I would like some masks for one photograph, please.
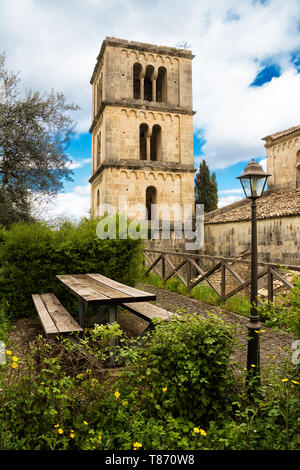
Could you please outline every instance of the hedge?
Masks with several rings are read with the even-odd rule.
[[[77,224],[65,222],[58,227],[51,227],[48,223],[38,222],[27,224],[23,222],[14,225],[10,230],[0,229],[0,288],[1,298],[5,300],[8,317],[13,319],[35,315],[31,295],[37,293],[54,292],[61,301],[67,303],[66,308],[78,308],[72,295],[67,293],[65,289],[56,278],[56,274],[89,273],[96,272],[129,285],[133,285],[140,279],[142,264],[142,251],[143,245],[141,239],[134,240],[130,239],[101,240],[97,237],[96,228],[98,220],[92,219],[84,219]]]

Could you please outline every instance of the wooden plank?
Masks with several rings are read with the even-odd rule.
[[[205,279],[208,283],[208,277],[221,267],[222,263],[223,262],[219,262],[213,267],[207,271],[199,278],[194,278],[194,282],[191,282],[191,288],[195,287],[197,285]],[[221,297],[221,294],[217,288],[211,283],[210,284],[211,286],[220,297]]]
[[[205,275],[205,272],[201,269],[197,263],[196,263],[191,259],[189,260],[192,264],[198,271],[201,275]],[[213,290],[214,290],[220,295],[218,291],[216,291],[216,287],[214,285],[210,280],[209,278],[205,278],[205,280],[210,286]],[[190,285],[193,285],[191,284],[193,280],[198,279],[196,278],[192,279]],[[195,285],[192,286],[195,287]]]
[[[163,254],[161,254],[158,256],[159,257],[155,259],[147,269],[145,273],[146,276],[154,267],[162,258],[163,256]]]
[[[39,317],[44,331],[47,338],[48,337],[49,338],[57,336],[59,332],[57,328],[45,306],[40,295],[38,294],[32,294],[32,298]]]
[[[126,302],[144,301],[151,300],[156,300],[156,295],[128,286],[111,279],[99,274],[95,273],[93,274],[86,274],[91,278],[117,290],[120,291],[120,300],[124,294],[131,296],[126,299]],[[116,299],[112,299],[115,301],[116,302]]]
[[[166,257],[165,258],[166,263],[168,263],[172,270],[172,275],[176,275],[181,281],[185,286],[186,287],[187,287],[187,283],[183,277],[177,271],[178,268],[179,270],[181,266],[187,262],[187,258],[186,261],[185,259],[183,264],[181,261],[180,265],[179,265],[175,268],[171,261]],[[166,280],[170,278],[171,277],[170,274],[166,277]]]
[[[173,313],[166,310],[162,308],[148,302],[138,302],[134,303],[122,303],[121,306],[133,313],[137,314],[138,316],[147,321],[151,322],[155,318],[159,318],[163,320],[169,320]]]
[[[71,276],[80,281],[85,285],[89,287],[103,295],[112,299],[117,299],[122,302],[124,301],[126,302],[132,296],[128,294],[122,293],[118,290],[109,286],[110,285],[104,284],[104,283],[94,279],[87,275],[83,274],[75,274]]]
[[[157,275],[161,278],[161,274],[160,273],[156,267],[155,265],[152,269],[154,270]],[[144,253],[144,255],[149,264],[149,266],[152,262],[150,258],[148,257],[146,253]]]
[[[177,270],[184,266],[185,263],[187,263],[187,259],[185,259],[179,263],[175,268],[173,265],[173,268],[168,274],[165,278],[164,280],[166,281],[173,276],[174,272],[175,274]],[[168,260],[167,261],[168,263]],[[170,262],[169,263],[170,265]]]
[[[239,292],[239,291],[243,289],[251,284],[251,279],[249,279],[229,293],[226,295],[224,300],[225,300]],[[263,271],[259,274],[258,273],[257,279],[259,279],[268,273],[268,269]]]
[[[56,277],[59,281],[63,283],[68,290],[80,300],[83,300],[86,304],[90,302],[96,302],[104,304],[109,303],[111,299],[104,295],[85,285],[82,281],[77,280],[71,275],[57,275]]]
[[[272,273],[274,277],[275,277],[287,287],[290,289],[294,288],[293,287],[293,285],[288,282],[283,276],[273,269],[271,267],[270,270]]]
[[[65,333],[75,331],[84,331],[78,324],[75,320],[63,306],[56,297],[53,293],[47,293],[41,295],[42,300],[48,311],[59,333]]]

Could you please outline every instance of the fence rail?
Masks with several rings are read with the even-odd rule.
[[[249,294],[249,286],[251,286],[251,280],[250,275],[245,279],[234,265],[240,265],[247,274],[247,270],[250,272],[251,261],[243,259],[221,257],[219,256],[202,255],[191,253],[167,251],[162,251],[145,249],[144,254],[146,263],[146,276],[153,270],[164,282],[173,277],[177,277],[189,291],[200,283],[206,282],[216,293],[222,300],[226,300],[242,290],[246,290]],[[258,262],[258,266],[261,270],[258,274],[258,279],[262,279],[265,275],[267,277],[266,288],[268,301],[273,303],[274,297],[274,282],[279,281],[280,285],[288,289],[292,289],[294,284],[284,277],[283,272],[288,271],[296,271],[300,273],[300,266],[286,265],[282,265],[264,262]],[[208,269],[200,266],[209,262],[213,262],[213,266]],[[177,258],[182,258],[179,263]],[[173,260],[176,259],[177,263]]]

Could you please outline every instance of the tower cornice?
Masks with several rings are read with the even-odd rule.
[[[95,117],[89,130],[90,133],[92,133],[96,125],[98,120],[103,112],[106,106],[111,106],[123,108],[127,108],[141,110],[147,110],[156,111],[188,115],[195,115],[196,111],[189,109],[183,107],[170,105],[167,103],[154,102],[150,102],[142,100],[130,99],[122,100],[106,100],[102,101],[101,105]]]
[[[106,37],[102,43],[101,48],[99,54],[97,58],[97,62],[94,68],[93,73],[90,80],[90,83],[93,84],[99,65],[101,62],[104,53],[107,46],[118,47],[122,47],[127,49],[136,50],[143,52],[148,52],[157,53],[170,56],[183,58],[187,58],[192,60],[195,57],[190,50],[172,47],[162,46],[151,44],[115,38],[113,37]]]
[[[111,160],[112,161],[103,162],[93,175],[91,177],[88,182],[92,183],[106,168],[121,168],[133,170],[142,170],[155,171],[189,173],[195,173],[196,169],[190,165],[181,164],[181,163],[162,161],[141,160],[127,159],[123,159],[115,161]]]

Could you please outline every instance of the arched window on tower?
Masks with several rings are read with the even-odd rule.
[[[96,213],[97,217],[100,217],[100,192],[98,188],[97,192],[96,205]]]
[[[158,68],[158,71],[156,83],[156,100],[159,102],[167,102],[167,71],[165,67],[162,66]]]
[[[148,65],[146,68],[146,70],[144,80],[144,100],[148,101],[152,101],[153,99],[153,93],[152,76],[154,72],[154,68],[152,65]]]
[[[152,205],[157,204],[157,191],[155,187],[153,186],[149,186],[146,190],[146,202],[147,216],[147,220],[150,221],[152,217],[155,218],[155,207],[152,207]]]
[[[147,124],[144,123],[140,125],[139,130],[140,134],[139,134],[140,154],[140,159],[143,160],[147,160],[147,139],[149,132],[149,128]]]
[[[161,128],[159,125],[155,124],[152,129],[152,133],[150,141],[150,160],[155,161],[160,161],[162,158],[162,133]]]
[[[98,169],[100,165],[101,161],[101,132],[99,132],[97,136],[96,154],[96,169]]]
[[[103,74],[101,73],[99,80],[96,86],[96,103],[97,101],[96,108],[96,113],[97,113],[101,105],[103,97]]]
[[[300,151],[299,149],[296,155],[296,187],[297,189],[300,188]]]
[[[142,69],[142,65],[139,63],[135,63],[133,66],[133,98],[136,99],[142,99],[141,94],[141,81],[140,76]]]

